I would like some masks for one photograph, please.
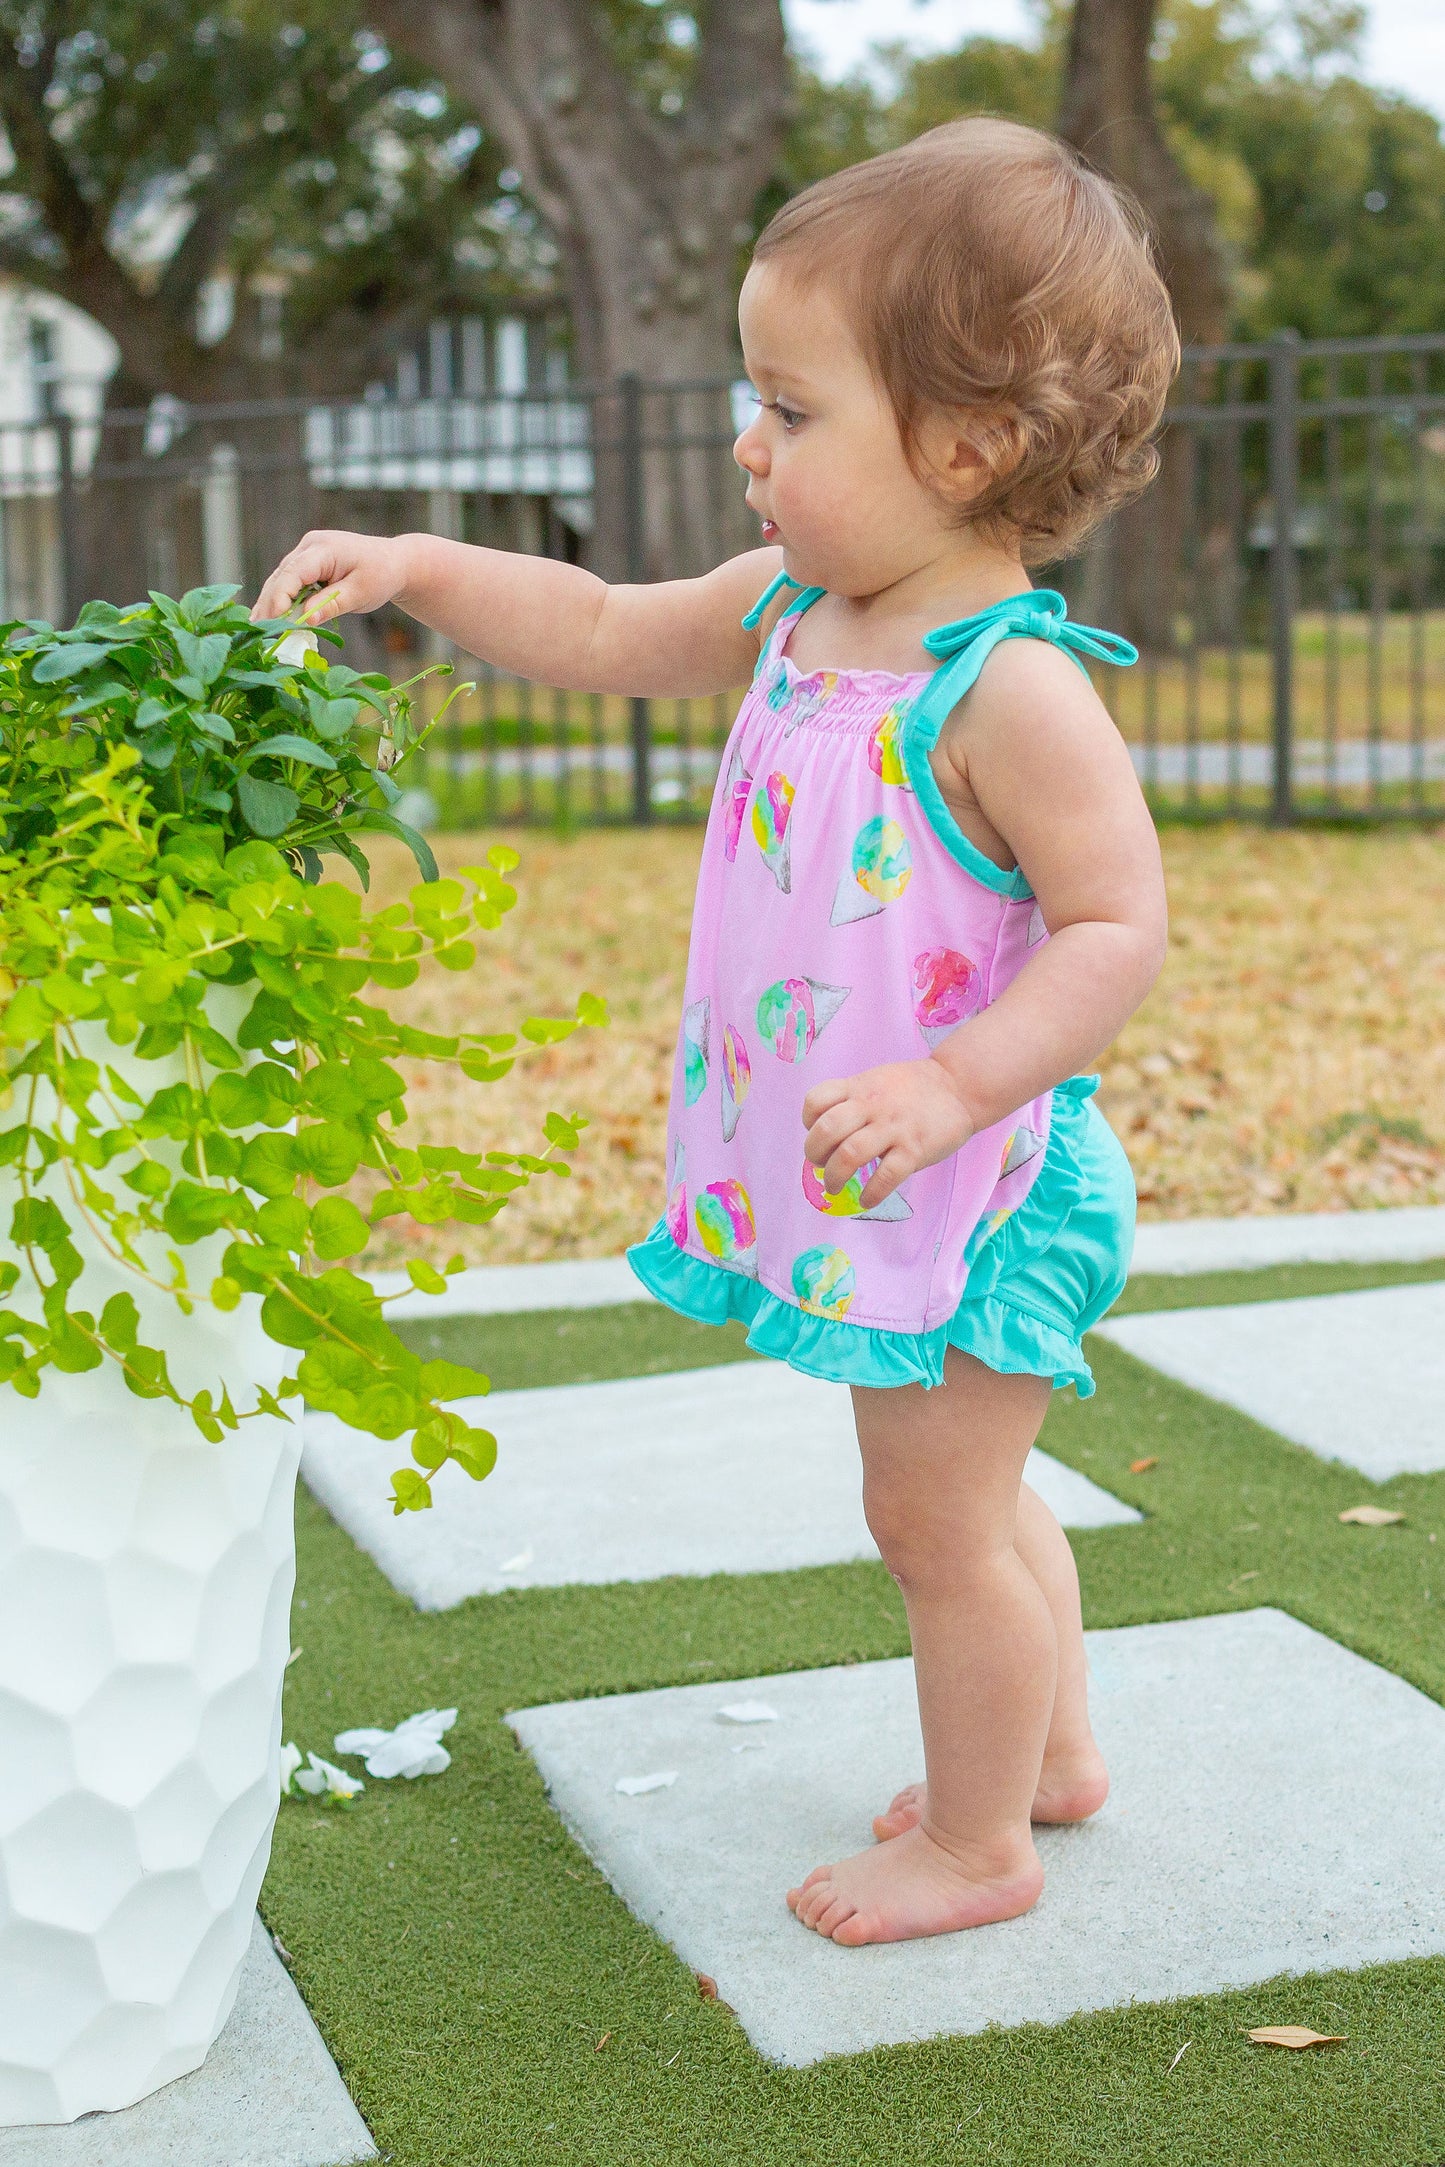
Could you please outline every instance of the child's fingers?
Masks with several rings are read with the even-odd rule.
[[[252,612],[253,620],[280,618],[291,612],[299,597],[314,587],[322,587],[336,578],[340,568],[334,543],[307,537],[285,556],[267,578]]]
[[[805,1140],[805,1156],[816,1166],[822,1166],[853,1131],[866,1123],[868,1115],[861,1103],[850,1097],[845,1097],[815,1119],[809,1128]]]
[[[808,1092],[803,1102],[801,1118],[810,1129],[820,1117],[849,1096],[856,1078],[836,1078],[819,1083]]]
[[[866,1122],[855,1128],[828,1158],[824,1171],[823,1187],[831,1194],[838,1193],[859,1169],[870,1160],[886,1153],[890,1146],[890,1136],[879,1124]]]
[[[896,1145],[882,1154],[879,1165],[863,1188],[860,1199],[863,1209],[871,1210],[884,1201],[916,1169],[911,1155]]]

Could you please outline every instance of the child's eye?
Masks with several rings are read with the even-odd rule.
[[[767,402],[768,409],[777,415],[786,432],[793,433],[805,418],[801,412],[792,408],[782,401]]]

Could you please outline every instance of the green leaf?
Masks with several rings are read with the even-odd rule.
[[[164,1207],[163,1222],[172,1239],[182,1245],[189,1245],[220,1229],[227,1224],[235,1208],[235,1201],[228,1190],[211,1188],[183,1179],[174,1185]]]
[[[51,648],[34,666],[33,675],[35,683],[56,683],[78,675],[101,661],[109,658],[109,645],[83,642],[72,642]]]
[[[217,1309],[223,1312],[234,1311],[239,1305],[243,1290],[235,1280],[227,1275],[220,1275],[212,1283],[210,1291],[212,1301]]]
[[[311,1231],[317,1257],[330,1261],[353,1255],[365,1248],[370,1234],[368,1223],[356,1205],[344,1197],[326,1197],[317,1203],[311,1212]]]
[[[179,601],[179,612],[192,624],[197,624],[223,607],[242,591],[236,583],[214,583],[189,590]]]
[[[300,806],[300,797],[290,786],[261,780],[246,772],[240,772],[236,780],[237,800],[242,817],[255,835],[269,839],[283,834],[295,818]]]
[[[571,1122],[554,1112],[548,1112],[543,1123],[545,1137],[550,1143],[560,1148],[570,1150],[576,1149],[580,1141],[579,1131]]]
[[[298,1197],[287,1195],[268,1200],[256,1212],[256,1227],[265,1242],[298,1255],[307,1240],[311,1218],[307,1205]]]
[[[604,1027],[611,1023],[606,1000],[602,997],[585,991],[579,998],[577,1006],[578,1021],[585,1026]]]
[[[172,631],[185,671],[198,680],[202,688],[209,688],[222,673],[231,650],[231,637],[221,632],[199,637],[176,626]]]
[[[100,1332],[110,1346],[120,1350],[128,1350],[135,1345],[140,1327],[140,1314],[134,1299],[128,1292],[119,1292],[109,1297],[102,1310],[100,1320]]]
[[[359,1132],[344,1122],[326,1121],[301,1127],[295,1136],[294,1145],[299,1164],[325,1187],[338,1187],[351,1179],[361,1161],[365,1143]]]
[[[406,1269],[414,1289],[433,1295],[440,1295],[446,1291],[447,1282],[444,1276],[432,1265],[422,1260],[411,1259],[407,1261]]]
[[[418,1511],[430,1508],[432,1504],[431,1488],[427,1480],[413,1469],[401,1468],[393,1473],[393,1516],[399,1516],[406,1511]]]
[[[382,1380],[370,1385],[356,1396],[352,1417],[353,1425],[383,1439],[395,1438],[411,1425],[415,1418],[415,1402],[412,1394],[401,1385],[391,1380]]]
[[[486,1375],[466,1366],[442,1359],[425,1362],[422,1367],[420,1380],[422,1389],[434,1399],[447,1399],[488,1394],[491,1382]]]
[[[388,813],[369,809],[357,824],[362,828],[388,833],[403,841],[411,851],[414,859],[425,880],[434,882],[439,876],[439,869],[430,847],[422,836],[409,826]]]
[[[270,756],[296,759],[321,769],[334,770],[339,766],[334,756],[309,740],[293,734],[280,733],[247,750],[242,760],[248,762],[264,756]]]
[[[485,1430],[467,1427],[461,1438],[453,1442],[451,1456],[457,1465],[474,1480],[481,1481],[492,1472],[497,1460],[497,1441],[493,1434]]]
[[[271,1133],[250,1139],[244,1147],[239,1178],[244,1186],[268,1198],[279,1198],[291,1195],[301,1163],[295,1137],[282,1133]]]

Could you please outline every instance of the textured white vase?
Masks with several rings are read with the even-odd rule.
[[[134,1398],[113,1362],[77,1376],[48,1371],[39,1399],[28,1402],[0,1384],[0,2125],[69,2121],[92,2110],[121,2108],[198,2066],[230,2015],[277,1813],[280,1706],[294,1574],[293,1500],[300,1425],[258,1417],[212,1446],[170,1402]],[[88,1237],[77,1242],[87,1263],[71,1304],[95,1312],[120,1288],[136,1297],[146,1341],[163,1346],[178,1387],[228,1384],[238,1411],[283,1374],[284,1355],[262,1335],[255,1297],[227,1315],[200,1304],[192,1316],[106,1258]],[[94,1049],[150,1092],[171,1080],[169,1062],[132,1063],[102,1041]],[[219,1266],[221,1240],[183,1251],[192,1285],[204,1287]],[[0,1256],[14,1256],[8,1240],[15,1177],[0,1174]]]

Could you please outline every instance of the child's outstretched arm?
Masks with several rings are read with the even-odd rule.
[[[419,533],[387,538],[321,529],[307,533],[268,577],[252,613],[257,618],[284,618],[310,589],[300,620],[313,626],[350,612],[372,611],[390,602],[494,667],[561,688],[642,696],[709,695],[745,683],[757,661],[758,639],[739,622],[780,569],[781,551],[767,548],[743,554],[700,578],[639,586],[610,586],[589,572],[560,562],[474,546]]]
[[[870,1158],[882,1161],[862,1193],[865,1207],[881,1201],[908,1175],[953,1153],[977,1130],[992,1125],[1097,1059],[1147,994],[1165,960],[1167,913],[1158,841],[1126,748],[1113,722],[1081,672],[1055,649],[1022,640],[1001,647],[941,737],[933,764],[946,800],[976,808],[1018,858],[1051,935],[994,1003],[947,1038],[931,1056],[820,1084],[805,1100],[806,1154],[835,1192]]]

